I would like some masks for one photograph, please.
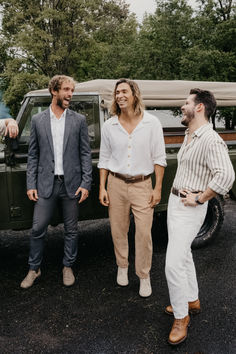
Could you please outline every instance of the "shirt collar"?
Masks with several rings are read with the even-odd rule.
[[[143,117],[141,121],[140,122],[141,124],[150,123],[150,118],[146,111],[144,111]],[[116,125],[119,124],[118,118],[117,114],[116,116],[113,116],[113,120],[112,125]]]
[[[207,131],[211,129],[212,129],[212,125],[211,123],[207,123],[203,125],[194,131],[192,135],[193,137],[195,136],[199,137],[205,133]],[[189,133],[189,128],[187,128],[185,132],[185,135],[188,135]]]
[[[50,118],[53,119],[57,119],[58,121],[58,119],[53,112],[51,108],[51,104],[49,108],[50,110]],[[62,114],[59,119],[64,119],[65,118],[67,109],[66,108]]]

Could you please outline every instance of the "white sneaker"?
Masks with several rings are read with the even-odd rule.
[[[118,267],[117,277],[117,281],[118,285],[123,286],[127,286],[129,282],[128,279],[128,268],[124,268]]]
[[[140,277],[140,284],[139,295],[142,297],[148,297],[152,294],[152,290],[150,280],[150,275],[148,278],[142,279]]]

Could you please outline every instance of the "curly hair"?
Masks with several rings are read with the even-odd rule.
[[[59,91],[63,83],[68,81],[72,83],[75,87],[75,82],[73,78],[65,75],[54,75],[49,82],[48,87],[50,93],[52,96],[52,91]]]
[[[144,109],[144,105],[142,100],[140,90],[136,82],[132,80],[123,78],[124,79],[120,79],[116,82],[113,94],[113,98],[110,111],[111,115],[117,115],[119,116],[121,112],[121,110],[119,106],[116,101],[116,94],[117,88],[120,84],[125,83],[129,85],[133,95],[134,99],[133,107],[135,115],[139,115],[143,113]]]

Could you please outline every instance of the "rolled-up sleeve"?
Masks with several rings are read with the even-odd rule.
[[[228,151],[226,144],[222,141],[218,141],[210,144],[207,160],[208,167],[209,167],[214,178],[209,182],[208,187],[217,193],[223,195],[225,195],[231,188],[235,179],[235,173],[229,156]]]
[[[163,130],[160,122],[156,118],[155,125],[155,129],[153,129],[152,140],[152,154],[153,164],[155,165],[159,165],[165,167],[167,166],[166,159],[165,145],[163,133]]]
[[[111,147],[110,145],[108,131],[107,126],[108,125],[104,124],[102,129],[101,136],[101,142],[100,147],[99,160],[98,165],[97,165],[99,169],[103,168],[104,169],[109,169],[108,167],[109,161],[111,154]]]

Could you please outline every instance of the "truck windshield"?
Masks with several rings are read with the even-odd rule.
[[[71,102],[70,107],[73,110],[84,115],[87,121],[89,135],[91,148],[95,149],[99,147],[100,143],[100,139],[99,130],[100,130],[99,123],[99,99],[98,95],[74,95]],[[50,96],[43,97],[37,96],[35,97],[30,97],[27,105],[23,114],[24,116],[25,125],[21,135],[21,139],[28,143],[30,135],[31,123],[32,116],[45,110],[50,106],[51,100]]]

